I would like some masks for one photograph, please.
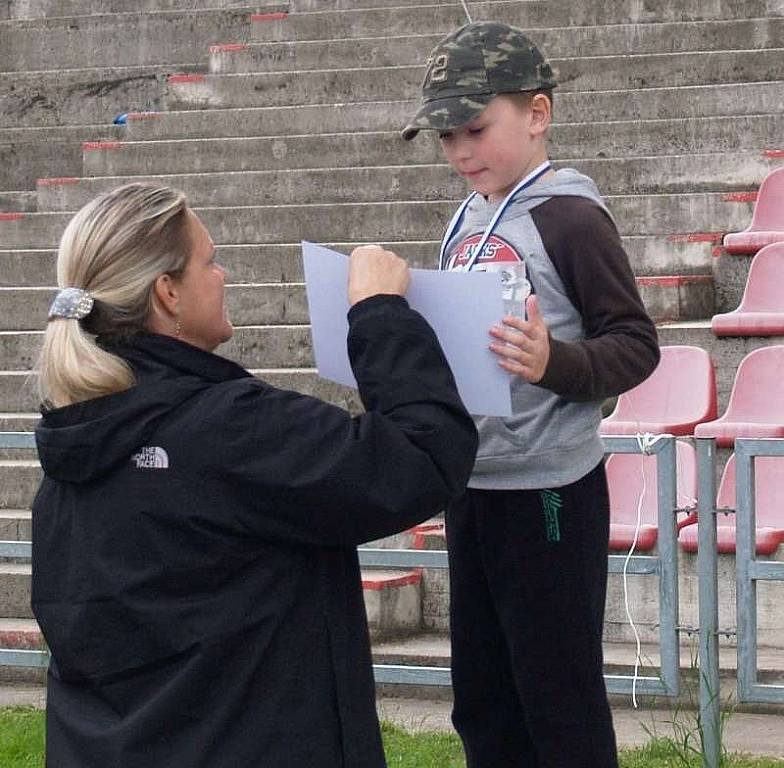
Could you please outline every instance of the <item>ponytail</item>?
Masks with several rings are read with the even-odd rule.
[[[129,366],[119,357],[101,348],[81,327],[81,321],[74,319],[57,318],[50,321],[45,332],[40,361],[39,393],[46,406],[58,407],[128,389],[135,385],[135,378]]]

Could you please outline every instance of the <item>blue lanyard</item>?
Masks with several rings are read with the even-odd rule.
[[[475,248],[469,260],[461,270],[466,272],[470,271],[479,257],[503,214],[518,193],[529,187],[551,169],[550,161],[545,161],[519,182],[507,196],[498,208],[488,225],[480,241]],[[442,242],[439,260],[439,269],[443,271],[446,267],[445,257],[447,245],[459,228],[468,206],[478,193],[472,192],[457,210],[449,224]]]

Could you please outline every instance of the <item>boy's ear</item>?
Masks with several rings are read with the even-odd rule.
[[[161,309],[165,312],[176,317],[180,298],[177,284],[169,274],[164,273],[157,278],[153,287],[153,302]]]
[[[544,135],[550,126],[552,117],[552,106],[549,98],[545,94],[539,93],[534,95],[530,102],[531,128],[533,134],[538,135]]]

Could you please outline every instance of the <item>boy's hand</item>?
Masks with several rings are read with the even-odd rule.
[[[543,377],[550,357],[549,331],[539,311],[537,296],[532,295],[526,299],[526,313],[528,320],[510,316],[504,317],[503,326],[494,326],[489,333],[500,341],[491,343],[490,348],[499,358],[499,365],[509,372],[519,376],[529,383],[538,383]]]
[[[405,295],[410,281],[410,275],[407,263],[393,252],[384,249],[378,245],[365,245],[354,249],[350,257],[348,291],[348,297],[351,306],[368,297],[379,294],[388,294]]]

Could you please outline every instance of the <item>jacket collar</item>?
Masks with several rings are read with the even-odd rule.
[[[148,332],[141,332],[121,344],[102,339],[97,340],[102,346],[127,360],[140,380],[168,378],[172,376],[191,375],[213,383],[251,376],[250,372],[232,361],[172,337]]]

